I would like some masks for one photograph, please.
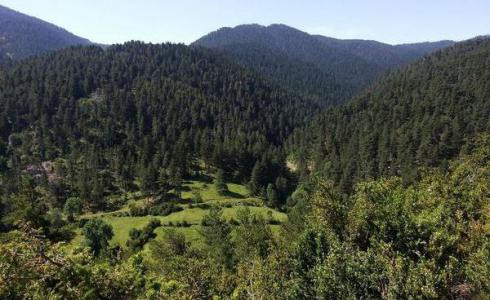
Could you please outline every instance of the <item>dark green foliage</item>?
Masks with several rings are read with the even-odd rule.
[[[298,250],[298,272],[301,278],[302,294],[312,298],[412,298],[416,297],[433,298],[486,298],[490,290],[488,282],[490,267],[486,257],[490,252],[490,240],[488,234],[488,213],[490,194],[488,183],[490,179],[490,140],[487,134],[478,139],[470,155],[464,155],[449,164],[447,172],[436,169],[423,169],[418,179],[407,188],[399,177],[363,182],[357,185],[356,191],[347,201],[337,193],[332,192],[331,184],[320,181],[316,186],[312,200],[314,221],[311,228],[305,232],[300,240]]]
[[[63,220],[60,208],[56,207],[50,207],[50,204],[55,202],[52,195],[43,188],[37,185],[35,179],[28,175],[22,175],[16,180],[19,180],[16,193],[3,197],[0,206],[0,229],[7,230],[17,229],[26,226],[38,229],[44,236],[53,241],[66,241],[72,238],[72,232],[65,226],[66,222]]]
[[[197,204],[201,204],[203,201],[203,199],[200,192],[196,190],[195,190],[193,191],[192,192],[192,203]]]
[[[91,249],[95,256],[99,255],[102,252],[107,249],[110,239],[114,236],[111,226],[107,224],[103,221],[99,219],[90,219],[83,225],[82,232],[84,236],[86,245]]]
[[[153,252],[162,252],[156,257],[177,256],[184,255],[189,251],[190,247],[190,243],[188,242],[183,234],[178,232],[173,229],[165,229],[163,237],[162,242],[157,242],[150,245],[150,250]]]
[[[224,174],[223,170],[219,169],[216,174],[216,177],[214,185],[216,190],[219,195],[224,195],[228,192],[228,188],[225,182]]]
[[[280,146],[296,126],[305,125],[316,109],[315,105],[270,86],[255,75],[205,50],[194,49],[181,45],[148,45],[135,42],[111,47],[105,50],[95,47],[73,48],[23,61],[10,69],[0,81],[0,149],[6,147],[9,168],[5,173],[11,175],[21,171],[34,162],[61,160],[63,172],[48,174],[48,185],[63,185],[61,198],[76,195],[93,211],[111,209],[107,196],[136,189],[135,182],[140,182],[143,192],[161,202],[168,201],[168,193],[172,188],[179,197],[184,179],[199,170],[198,160],[221,169],[238,181],[248,181],[255,161],[261,160],[268,169],[263,186],[281,176],[287,179],[291,177],[284,165],[285,158]],[[6,176],[7,180],[15,187],[14,176]]]
[[[266,191],[267,193],[267,197],[268,205],[272,207],[278,207],[279,203],[278,195],[276,190],[273,184],[269,184]]]
[[[175,223],[175,226],[178,227],[189,227],[193,225],[191,224],[187,221],[185,220],[181,220],[183,221],[179,221]]]
[[[179,206],[172,203],[168,203],[170,204],[164,204],[153,206],[148,209],[148,213],[149,215],[158,216],[166,216],[170,214],[176,212],[181,211],[184,209],[183,208]]]
[[[159,186],[158,177],[159,175],[156,169],[152,163],[150,163],[147,167],[143,169],[141,179],[141,189],[146,192],[147,195],[151,195],[156,194],[159,190]]]
[[[156,237],[156,235],[154,232],[155,229],[161,226],[161,222],[156,219],[152,219],[144,228],[140,230],[135,228],[131,229],[129,233],[130,238],[127,242],[127,246],[134,252],[142,250],[145,244]]]
[[[80,198],[76,197],[71,197],[66,200],[64,207],[64,211],[66,215],[67,214],[69,221],[73,221],[74,220],[74,216],[79,214],[81,213],[83,208],[83,204]]]
[[[481,132],[489,132],[490,40],[476,39],[428,56],[399,72],[392,73],[345,106],[326,110],[306,129],[296,131],[284,150],[285,139],[297,128],[307,124],[318,106],[270,85],[253,74],[206,50],[177,45],[147,45],[135,42],[111,47],[105,51],[95,47],[74,48],[16,63],[0,76],[0,299],[51,298],[76,299],[229,299],[401,299],[412,298],[487,299],[489,294],[490,137],[484,134],[474,143],[468,141]],[[225,218],[219,207],[245,206],[259,201],[252,199],[203,204],[197,192],[189,206],[210,210],[200,226],[183,219],[166,224],[177,229],[165,232],[163,239],[154,239],[161,221],[153,220],[143,228],[131,230],[127,245],[131,251],[126,258],[119,245],[108,247],[113,234],[111,226],[96,217],[78,221],[92,255],[85,251],[69,252],[61,241],[68,241],[75,226],[64,221],[61,208],[70,219],[84,208],[95,211],[120,209],[131,198],[144,196],[120,211],[103,215],[111,218],[169,214],[185,207],[179,193],[190,190],[187,178],[204,177],[217,169],[216,189],[226,195],[225,181],[247,183],[252,195],[265,198],[270,206],[288,211],[288,220],[279,225],[269,208],[267,216],[252,214],[249,209],[239,210],[236,218]],[[193,232],[197,227],[204,245],[191,245],[181,232]],[[368,51],[360,51],[368,65],[381,58]],[[351,53],[335,41],[322,41],[335,49]],[[354,78],[346,84],[362,85],[366,78]],[[364,70],[357,63],[344,73]],[[299,92],[308,94],[314,84]],[[417,45],[428,52],[431,45]],[[148,251],[141,251],[150,240]]]
[[[36,187],[34,179],[29,176],[25,175],[18,178],[19,181],[18,192],[3,199],[4,210],[3,222],[9,226],[15,226],[16,223],[27,223],[36,228],[43,228],[47,231],[49,223],[45,216],[48,210],[47,201],[49,199],[44,198]]]
[[[170,214],[176,212],[181,211],[184,209],[178,205],[173,202],[168,202],[170,203],[166,203],[151,205],[140,206],[134,205],[130,205],[130,212],[129,212],[131,216],[145,216],[149,215],[156,216],[166,216]]]
[[[427,53],[454,44],[450,41],[445,41],[434,43],[414,44],[394,46],[373,41],[355,40],[342,40],[312,35],[284,25],[278,24],[266,26],[255,25],[241,25],[234,28],[223,28],[198,39],[193,45],[216,49],[240,64],[254,70],[271,81],[294,93],[301,94],[322,104],[327,105],[343,103],[385,71],[408,63]]]
[[[220,264],[229,269],[233,267],[233,252],[234,248],[231,236],[232,228],[230,224],[223,218],[221,210],[213,206],[208,214],[202,220],[204,227],[202,227],[201,232],[205,242],[209,249],[209,255]]]
[[[248,207],[240,210],[237,213],[237,222],[241,226],[236,227],[234,237],[234,248],[237,259],[244,261],[253,257],[256,256],[263,258],[267,256],[272,245],[272,233],[265,219],[261,216],[253,215]]]
[[[306,130],[300,130],[291,136],[289,150],[295,153],[296,161],[308,160],[314,171],[330,178],[339,183],[344,191],[351,191],[354,183],[360,179],[374,178],[384,175],[402,175],[407,184],[416,179],[415,172],[418,166],[442,166],[464,149],[468,139],[482,132],[488,132],[490,128],[489,116],[490,112],[490,69],[486,67],[490,58],[490,39],[469,40],[421,59],[416,63],[388,76],[346,105],[336,108],[329,109],[316,118]]]
[[[260,161],[257,161],[252,170],[250,180],[248,184],[248,188],[250,191],[252,195],[261,195],[261,193],[266,183],[264,177],[265,169],[263,165]]]

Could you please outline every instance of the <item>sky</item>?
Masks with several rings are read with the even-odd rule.
[[[166,42],[189,43],[210,32],[223,27],[231,27],[241,24],[257,23],[263,25],[282,23],[310,33],[343,39],[357,38],[375,40],[392,44],[441,40],[445,39],[462,40],[476,36],[490,34],[490,0],[295,0],[169,0],[0,0],[0,4],[29,15],[34,16],[64,28],[71,32],[94,42],[106,44],[120,43],[130,40],[139,40],[156,43]]]

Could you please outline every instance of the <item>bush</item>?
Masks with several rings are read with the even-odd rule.
[[[88,219],[83,218],[79,220],[78,225],[79,223],[79,228],[83,228],[86,223],[87,223]]]
[[[195,190],[192,193],[192,202],[195,203],[202,203],[203,201],[202,197],[199,191]]]
[[[103,221],[99,219],[91,219],[86,221],[82,229],[82,232],[85,238],[85,244],[90,247],[93,252],[96,256],[102,251],[106,249],[109,243],[109,240],[114,236],[113,231],[111,226]]]
[[[156,216],[164,216],[171,215],[169,214],[176,212],[181,211],[184,209],[183,208],[171,202],[172,203],[166,203],[153,206],[145,207],[130,207],[130,212],[131,216],[145,216],[149,215]]]
[[[160,220],[153,219],[141,230],[135,228],[131,229],[129,233],[130,239],[126,243],[129,248],[133,251],[137,251],[142,250],[144,246],[150,239],[153,239],[157,236],[154,232],[155,229],[161,226]]]
[[[83,203],[80,198],[76,197],[69,197],[65,203],[64,207],[64,211],[67,215],[68,221],[73,222],[76,215],[79,215],[82,211],[83,207]]]

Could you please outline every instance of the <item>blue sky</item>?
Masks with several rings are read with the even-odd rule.
[[[311,33],[340,38],[354,38],[371,39],[389,43],[399,43],[440,40],[445,39],[461,40],[484,34],[490,34],[490,0],[311,0],[248,0],[244,1],[232,0],[124,0],[0,0],[0,4],[58,25],[78,35],[100,43],[119,43],[129,40],[141,40],[155,43],[168,41],[188,43],[211,31],[221,27],[249,23],[258,23],[264,25],[275,23],[283,23]]]

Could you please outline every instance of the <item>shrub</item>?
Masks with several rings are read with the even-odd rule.
[[[83,228],[86,223],[88,220],[88,219],[83,218],[79,220],[78,225],[79,223],[79,228]]]
[[[200,192],[196,190],[195,189],[192,193],[192,202],[195,203],[202,203],[203,201],[202,197]]]
[[[161,225],[161,220],[153,219],[141,230],[134,228],[130,230],[129,235],[130,239],[126,243],[129,248],[133,251],[137,251],[142,250],[144,246],[150,239],[154,239],[157,235],[153,231]]]
[[[73,221],[75,216],[80,214],[81,213],[83,208],[83,204],[80,198],[76,197],[69,197],[65,203],[64,207],[64,211],[67,215],[68,221],[72,222]]]
[[[111,226],[107,224],[103,221],[99,219],[90,219],[83,225],[82,231],[85,237],[85,241],[86,245],[90,247],[93,252],[96,256],[102,251],[106,249],[108,245],[109,241],[114,235]]]

